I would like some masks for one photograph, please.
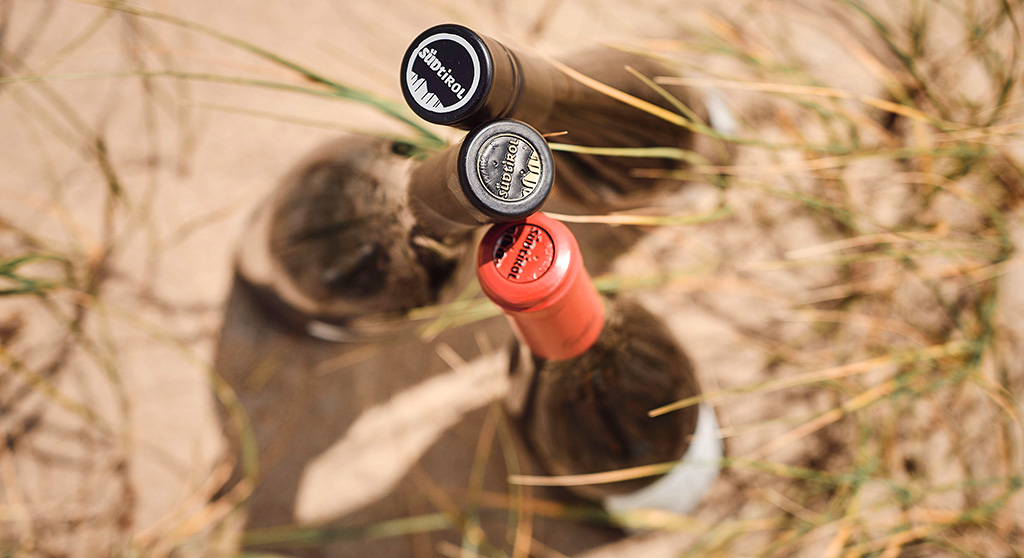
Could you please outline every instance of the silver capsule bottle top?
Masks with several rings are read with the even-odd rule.
[[[554,165],[551,151],[543,137],[531,127],[519,121],[506,119],[489,122],[474,129],[465,138],[459,157],[459,171],[463,192],[472,205],[493,220],[500,222],[517,220],[527,217],[540,209],[550,192],[554,179]]]

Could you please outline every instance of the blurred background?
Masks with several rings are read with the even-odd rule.
[[[561,556],[1022,556],[1024,545],[1024,429],[1024,268],[1016,246],[1024,240],[1024,102],[1020,3],[994,0],[825,0],[732,2],[591,0],[314,2],[0,0],[0,433],[0,553],[11,556]],[[442,21],[461,23],[524,51],[555,56],[606,44],[673,64],[686,87],[721,97],[738,121],[732,163],[658,176],[679,186],[660,204],[614,216],[572,216],[600,289],[636,298],[664,318],[696,364],[707,400],[716,408],[727,451],[724,473],[697,514],[685,517],[651,514],[614,519],[553,489],[510,487],[504,477],[514,468],[494,401],[502,392],[508,327],[469,287],[457,302],[428,311],[426,323],[394,340],[356,344],[318,342],[278,323],[234,281],[235,254],[255,210],[284,174],[316,146],[347,133],[409,137],[414,130],[379,110],[385,102],[400,106],[399,63],[410,39]],[[633,537],[612,526],[613,519],[639,530]],[[371,93],[372,103],[353,99],[352,90]],[[436,128],[448,142],[461,132]]]

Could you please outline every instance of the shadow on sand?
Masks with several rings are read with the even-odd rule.
[[[531,555],[572,555],[622,537],[624,533],[601,522],[601,511],[558,490],[510,486],[507,481],[510,468],[525,472],[541,473],[506,425],[498,401],[508,357],[493,357],[509,345],[512,332],[502,316],[442,332],[435,340],[423,341],[411,331],[383,341],[360,343],[331,343],[309,337],[268,312],[245,280],[236,279],[227,303],[215,361],[216,371],[237,395],[250,419],[259,455],[256,485],[247,505],[246,548],[305,556],[432,556],[455,553],[467,537],[482,549],[510,549],[533,539]],[[575,227],[591,273],[598,274],[642,235],[635,229],[582,225]],[[315,529],[300,532],[284,527],[315,519]],[[228,432],[233,452],[239,449],[237,433]],[[468,374],[479,374],[480,382],[458,382]],[[452,369],[462,361],[468,362],[471,372]],[[405,416],[389,422],[381,413]],[[444,381],[461,388],[445,389]]]

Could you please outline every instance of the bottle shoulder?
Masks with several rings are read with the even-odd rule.
[[[540,362],[540,370],[563,381],[583,380],[591,377],[596,382],[615,380],[622,383],[616,386],[649,398],[670,397],[680,390],[691,389],[686,380],[695,378],[692,362],[662,320],[638,303],[629,299],[613,298],[606,300],[606,315],[604,327],[594,344],[584,353],[572,359]],[[606,379],[601,376],[602,370],[612,376]],[[659,386],[663,390],[653,390]]]
[[[299,321],[309,319],[343,325],[366,316],[393,315],[397,319],[410,308],[438,302],[441,289],[448,283],[465,246],[451,246],[419,238],[406,198],[410,169],[419,164],[400,153],[395,143],[387,139],[350,135],[325,143],[311,152],[282,178],[252,220],[238,252],[238,269],[240,278],[277,300],[279,306],[291,309]]]
[[[697,408],[693,407],[653,419],[646,414],[652,409],[700,393],[692,363],[669,330],[656,316],[635,302],[618,299],[609,301],[605,328],[590,350],[575,358],[557,361],[534,358],[525,361],[520,357],[513,378],[513,394],[517,383],[529,382],[529,395],[521,406],[520,421],[538,459],[550,474],[586,474],[675,461],[683,456],[697,424]],[[578,488],[577,493],[595,500],[609,495],[632,492],[653,482],[653,477],[627,482]]]

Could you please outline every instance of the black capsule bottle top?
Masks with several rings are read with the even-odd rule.
[[[543,137],[533,128],[520,121],[506,119],[493,121],[473,129],[464,140],[458,156],[458,171],[462,191],[468,201],[491,221],[503,222],[523,219],[539,210],[550,192],[554,179],[554,165],[551,151]]]
[[[443,24],[428,29],[413,40],[403,58],[401,82],[404,96],[408,104],[418,116],[431,123],[446,125],[455,125],[474,118],[486,106],[493,85],[495,69],[491,50],[485,42],[485,38],[465,27],[453,24]]]

